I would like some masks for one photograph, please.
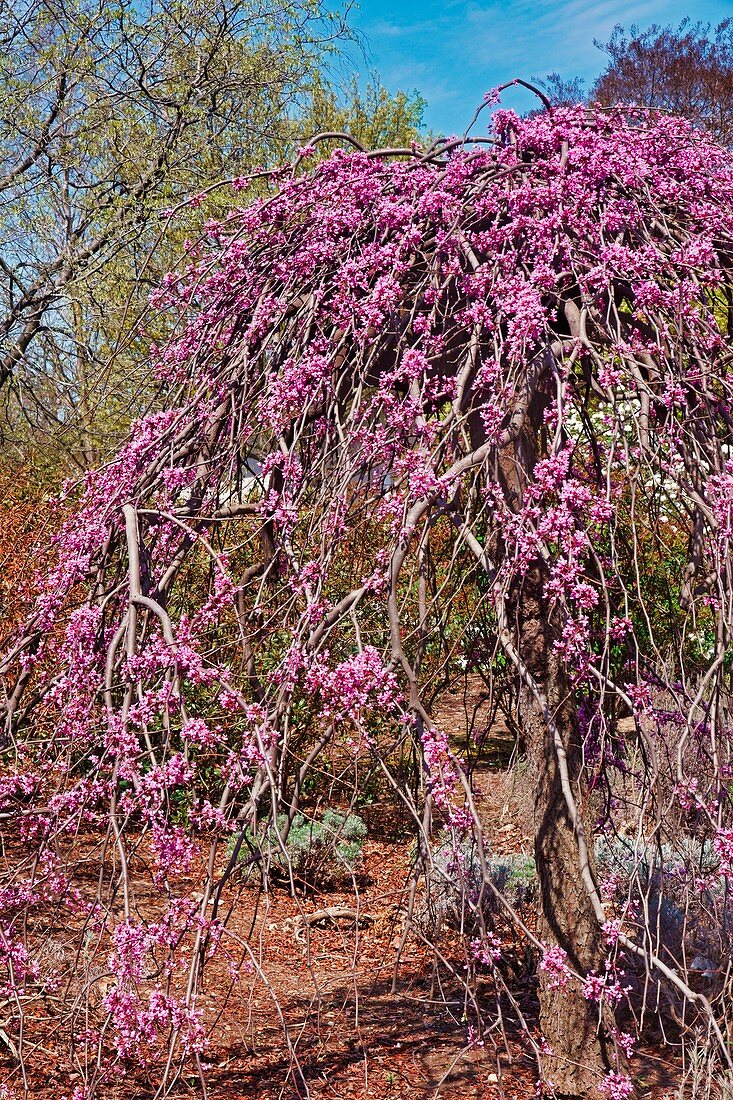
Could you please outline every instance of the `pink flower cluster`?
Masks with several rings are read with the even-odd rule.
[[[619,1004],[625,994],[630,991],[630,987],[622,987],[620,980],[623,976],[623,972],[617,969],[611,961],[606,960],[606,975],[601,975],[592,971],[584,977],[581,988],[583,996],[587,1001],[600,1002],[605,999],[614,1005]]]
[[[493,932],[487,931],[481,938],[472,940],[470,945],[471,955],[474,960],[482,966],[491,967],[501,958],[501,941]]]
[[[598,1087],[598,1091],[609,1100],[626,1100],[634,1094],[634,1085],[630,1078],[626,1075],[615,1072],[611,1072],[602,1080]]]
[[[572,972],[567,964],[567,952],[558,945],[553,945],[545,948],[539,962],[539,969],[548,975],[548,989],[554,990],[567,988],[572,978]]]
[[[327,718],[349,718],[359,724],[370,710],[376,709],[385,714],[392,712],[401,698],[395,674],[384,667],[380,654],[374,646],[366,646],[362,651],[330,668],[323,657],[313,664],[306,674],[305,683],[308,691],[318,691],[323,703],[322,715]]]

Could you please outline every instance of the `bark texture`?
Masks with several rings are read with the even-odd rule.
[[[557,944],[567,952],[569,966],[583,975],[602,966],[604,951],[601,930],[581,874],[576,830],[563,793],[557,747],[545,713],[530,688],[524,684],[520,694],[520,716],[529,753],[537,779],[535,799],[535,854],[541,897],[540,934],[545,944]],[[566,989],[553,989],[551,975],[539,970],[540,1019],[542,1031],[553,1053],[543,1060],[543,1077],[560,1096],[583,1097],[593,1094],[607,1068],[604,1028],[600,1024],[598,1005],[584,999],[576,983]],[[587,813],[582,790],[582,757],[575,706],[564,665],[554,653],[552,643],[559,626],[553,628],[544,592],[544,567],[537,563],[524,579],[515,604],[520,657],[546,699],[564,750],[570,782],[581,821]]]

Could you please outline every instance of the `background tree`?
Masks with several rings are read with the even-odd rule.
[[[312,88],[309,108],[299,121],[299,128],[305,140],[321,132],[332,130],[346,132],[367,148],[384,148],[392,146],[405,146],[422,138],[422,118],[426,104],[417,91],[411,93],[399,92],[392,96],[383,86],[377,73],[372,73],[363,90],[354,76],[341,94],[332,87],[316,80]]]
[[[633,24],[628,32],[618,24],[607,42],[594,44],[608,55],[607,67],[591,88],[590,99],[606,106],[619,103],[634,103],[686,117],[697,126],[707,129],[715,139],[728,146],[733,140],[733,21],[727,18],[711,31],[710,25],[684,19],[677,28],[654,24],[643,31]]]
[[[585,81],[581,78],[564,79],[557,71],[549,74],[543,79],[537,80],[538,85],[543,89],[554,106],[573,106],[586,101],[587,95],[585,88]]]

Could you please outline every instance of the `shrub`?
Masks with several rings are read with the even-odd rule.
[[[426,936],[436,936],[444,926],[469,933],[475,932],[480,924],[477,911],[480,906],[484,924],[491,927],[500,905],[491,886],[485,883],[478,853],[475,843],[467,841],[457,847],[449,843],[438,846],[431,854],[431,865],[427,876],[425,894],[416,914],[417,925]],[[520,853],[496,856],[486,853],[486,862],[490,883],[503,894],[514,908],[521,908],[533,902],[537,892],[536,862],[532,856]]]
[[[710,841],[700,841],[692,837],[684,837],[672,844],[643,844],[631,838],[600,839],[595,847],[599,880],[613,883],[618,898],[626,898],[647,911],[643,923],[657,942],[662,955],[672,959],[677,967],[715,973],[731,947],[731,929],[733,925],[733,900],[725,877],[720,872],[720,861]]]
[[[699,970],[709,963],[716,972],[730,945],[730,931],[733,924],[733,902],[724,877],[718,874],[719,860],[711,844],[688,837],[675,844],[641,844],[629,837],[600,838],[596,845],[596,862],[599,882],[613,885],[617,902],[631,901],[632,909],[627,912],[632,928],[634,907],[643,917],[641,923],[651,931],[663,956],[676,966]],[[427,936],[436,936],[444,926],[474,935],[480,923],[477,913],[479,901],[484,925],[492,927],[501,907],[490,884],[483,885],[483,873],[475,844],[467,842],[457,847],[446,843],[433,850],[423,901],[417,913],[418,928]],[[486,855],[486,864],[491,885],[501,892],[512,907],[520,910],[537,902],[538,886],[535,859],[525,853]],[[690,883],[695,883],[694,898],[691,902]]]
[[[265,873],[296,878],[314,885],[326,885],[350,875],[358,868],[367,831],[364,821],[354,813],[342,814],[329,808],[318,821],[297,813],[287,833],[287,814],[278,815],[276,827],[271,824],[263,833],[255,834],[247,829],[238,855],[239,860],[247,863],[249,870],[256,865],[263,867]],[[230,852],[235,848],[232,840]],[[251,859],[254,852],[256,860]]]

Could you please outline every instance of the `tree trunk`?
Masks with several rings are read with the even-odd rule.
[[[557,749],[546,715],[530,686],[523,682],[520,692],[520,719],[537,782],[535,802],[535,854],[541,898],[539,936],[550,948],[557,943],[567,954],[568,966],[583,975],[602,966],[605,953],[598,921],[581,874],[576,832],[562,788]],[[553,642],[560,630],[551,622],[544,590],[545,566],[537,562],[520,584],[514,602],[519,656],[547,702],[566,755],[568,774],[580,818],[590,837],[582,789],[582,755],[574,702],[563,663],[553,651]],[[598,1005],[584,999],[575,982],[566,988],[552,988],[552,974],[539,970],[540,1019],[542,1032],[553,1053],[543,1057],[542,1078],[554,1087],[558,1096],[579,1097],[591,1096],[606,1071],[605,1036],[599,1021]],[[591,869],[593,865],[592,846],[589,842]]]

